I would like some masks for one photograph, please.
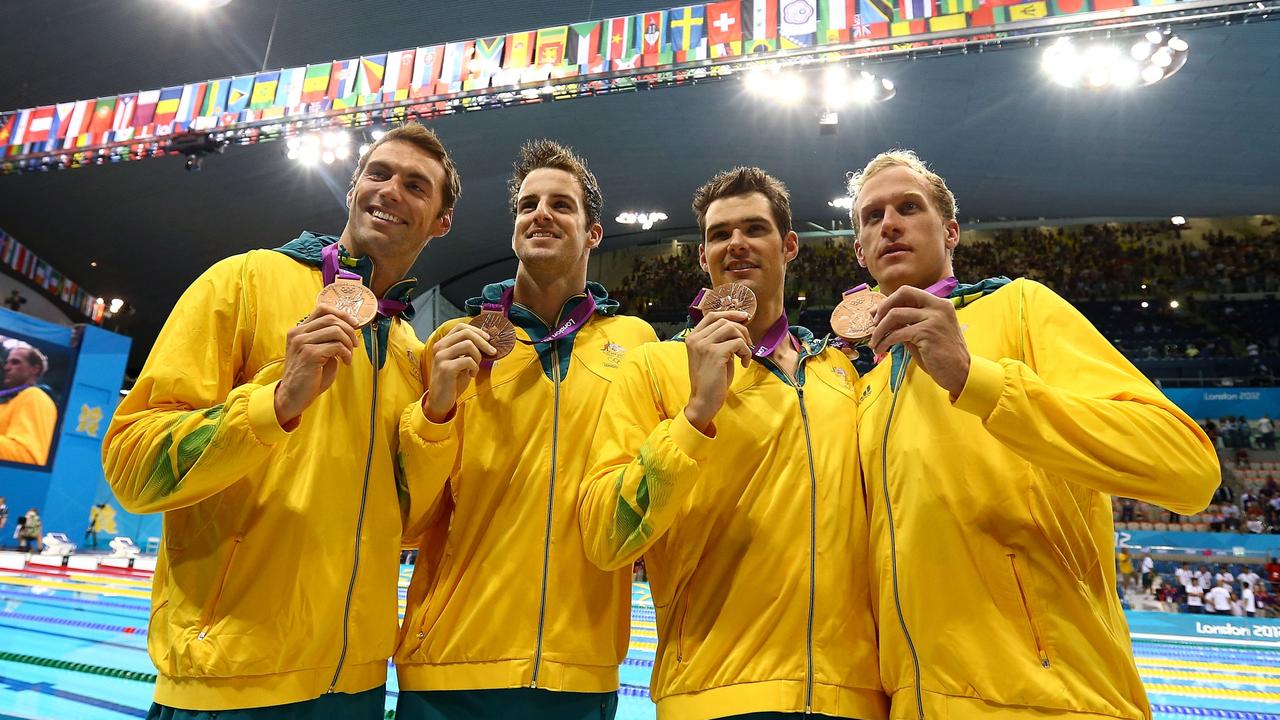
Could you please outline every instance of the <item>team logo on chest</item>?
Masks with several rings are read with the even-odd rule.
[[[601,351],[605,357],[605,366],[611,368],[618,368],[625,355],[626,349],[615,342],[608,341],[602,346]]]

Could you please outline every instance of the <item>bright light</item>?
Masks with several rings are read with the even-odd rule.
[[[1141,61],[1145,60],[1151,55],[1152,49],[1152,44],[1144,40],[1142,40],[1134,44],[1131,50],[1131,55],[1134,60]]]
[[[366,143],[359,146],[358,150],[358,154],[361,156],[365,155],[370,149],[371,145]]]
[[[1154,45],[1162,43],[1163,35],[1159,30],[1151,30],[1144,35],[1145,39],[1150,43]]]
[[[324,150],[321,156],[322,161],[326,164],[331,164],[336,160],[335,153],[331,150]]]
[[[828,202],[829,206],[845,210],[851,210],[853,201],[852,198],[848,196],[840,196]]]
[[[1119,87],[1130,87],[1135,85],[1141,80],[1140,68],[1136,63],[1129,61],[1121,61],[1112,69],[1111,81],[1114,86]]]
[[[1141,307],[1145,309],[1149,308],[1149,304],[1146,300],[1141,302]]]
[[[802,291],[797,297],[797,302],[804,303],[807,299],[807,295]]]
[[[1171,218],[1171,223],[1177,226],[1181,226],[1186,224],[1186,218],[1180,215],[1176,215]]]
[[[1164,73],[1160,67],[1153,65],[1148,65],[1142,69],[1141,75],[1142,79],[1146,84],[1153,84],[1164,78]]]
[[[646,213],[624,212],[619,214],[615,219],[619,224],[639,224],[645,230],[651,229],[655,223],[668,219],[664,213],[656,211]]]
[[[802,83],[799,76],[795,73],[779,73],[775,80],[775,84],[774,93],[777,100],[785,104],[796,104],[804,95]]]
[[[1151,62],[1155,65],[1163,69],[1168,67],[1173,63],[1172,52],[1167,48],[1162,48],[1154,53],[1151,58]]]
[[[1141,289],[1145,290],[1149,286],[1145,283],[1144,283],[1141,285]]]
[[[383,136],[385,136],[386,132],[385,130],[377,129],[372,131],[370,135],[373,141],[376,142],[382,139]]]
[[[346,160],[350,154],[350,150],[348,146],[344,145],[339,147],[334,150],[334,154],[338,160]]]
[[[123,299],[117,298],[113,298],[110,302],[108,309],[108,313],[114,314],[118,312],[122,307],[124,303]]]
[[[217,8],[229,4],[232,0],[169,0],[174,4],[188,9],[194,11],[203,11]]]
[[[1168,41],[1167,46],[1172,50],[1179,53],[1186,52],[1189,48],[1189,44],[1181,38],[1177,36],[1174,36]]]
[[[1152,84],[1170,76],[1179,70],[1186,61],[1189,44],[1173,34],[1153,30],[1129,46],[1126,54],[1118,44],[1102,43],[1085,48],[1077,48],[1069,38],[1061,38],[1043,51],[1041,69],[1055,82],[1065,87],[1097,89],[1112,87],[1123,88]]]
[[[1169,304],[1169,308],[1175,309],[1179,308],[1180,304],[1177,300],[1171,300]]]

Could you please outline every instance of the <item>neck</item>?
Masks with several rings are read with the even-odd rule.
[[[411,255],[397,254],[384,255],[372,252],[367,253],[358,248],[353,238],[349,235],[348,231],[344,231],[339,243],[351,257],[368,257],[374,267],[368,286],[378,298],[382,298],[389,288],[404,277],[412,266],[422,248]]]
[[[514,301],[529,309],[549,328],[554,326],[558,320],[561,309],[570,298],[583,292],[585,285],[585,266],[574,272],[563,274],[548,274],[544,276],[529,270],[523,263],[518,267],[513,295]]]
[[[747,324],[748,329],[753,344],[757,345],[764,340],[765,336],[784,311],[783,304],[781,297],[774,297],[766,298],[758,296],[756,313]]]

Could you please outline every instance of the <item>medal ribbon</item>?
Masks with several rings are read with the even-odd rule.
[[[7,402],[27,388],[34,387],[34,383],[28,383],[17,387],[0,390],[0,404]]]
[[[322,270],[323,282],[325,286],[332,284],[338,279],[357,281],[363,283],[361,276],[345,269],[341,268],[339,260],[338,243],[334,243],[324,247],[322,251]],[[408,303],[399,300],[387,299],[379,299],[377,305],[377,314],[389,318],[402,312],[408,308]]]
[[[577,305],[567,318],[554,330],[544,337],[528,341],[517,340],[522,343],[527,344],[551,343],[566,338],[588,321],[597,308],[597,303],[592,293],[588,291],[585,295],[585,300]],[[499,313],[508,318],[513,302],[513,286],[505,289],[498,303],[483,303],[482,310]]]
[[[785,311],[774,323],[766,333],[761,342],[755,345],[752,349],[753,357],[767,357],[775,351],[784,337],[790,337],[787,317]],[[698,292],[693,301],[688,308],[689,315],[694,325],[700,322],[704,316],[703,311],[699,306],[708,289],[702,288]],[[794,346],[796,342],[793,337],[792,341]]]

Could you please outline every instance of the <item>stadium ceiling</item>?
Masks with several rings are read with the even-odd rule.
[[[965,222],[1042,218],[1214,216],[1280,212],[1280,22],[1184,25],[1177,32],[1191,44],[1189,62],[1176,76],[1153,86],[1121,92],[1090,92],[1053,86],[1040,71],[1040,49],[1029,47],[885,60],[873,67],[898,88],[892,101],[841,113],[836,134],[820,134],[816,106],[786,107],[751,96],[734,80],[454,115],[431,121],[454,155],[465,183],[452,234],[429,245],[415,270],[424,287],[442,283],[445,296],[458,303],[483,283],[512,273],[506,182],[514,152],[525,138],[548,136],[572,144],[592,163],[606,196],[605,248],[654,242],[693,222],[688,200],[694,188],[718,170],[738,164],[759,164],[789,183],[798,229],[829,225],[842,214],[827,203],[841,193],[845,173],[886,147],[913,147],[950,182]],[[568,0],[522,3],[295,0],[234,2],[206,15],[192,14],[161,0],[47,2],[11,0],[5,3],[6,39],[7,72],[0,75],[0,107],[19,108],[254,71],[264,65],[278,67],[670,7],[671,1]],[[352,164],[305,169],[284,157],[284,142],[232,148],[205,161],[202,172],[188,173],[180,156],[65,171],[0,176],[0,226],[72,279],[100,295],[124,297],[136,311],[123,327],[136,338],[135,369],[181,291],[207,266],[231,253],[281,244],[304,229],[337,233],[346,218],[342,201]],[[671,219],[642,233],[611,219],[625,211],[661,210]]]

